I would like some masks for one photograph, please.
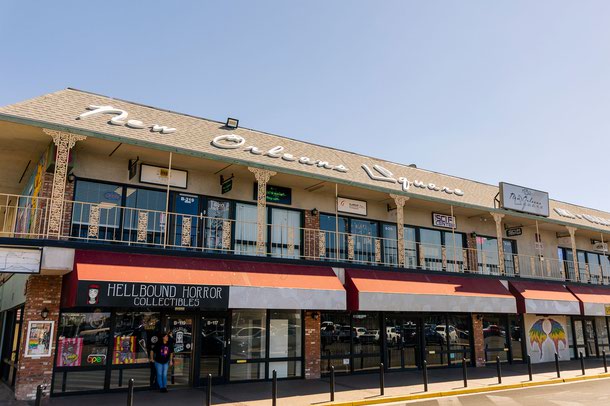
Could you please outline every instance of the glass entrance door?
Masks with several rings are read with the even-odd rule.
[[[200,245],[200,225],[199,216],[200,212],[199,205],[199,196],[185,193],[174,193],[172,207],[173,214],[170,214],[170,239],[169,244],[174,246],[187,247],[196,247]]]
[[[592,319],[584,319],[585,334],[586,352],[584,355],[588,357],[597,357],[597,350],[595,333],[594,320]]]
[[[193,344],[192,334],[193,330],[193,317],[185,315],[166,315],[164,321],[164,327],[169,331],[174,342],[174,364],[169,373],[168,383],[174,385],[191,385]]]
[[[227,346],[226,335],[226,318],[223,316],[201,316],[201,323],[200,370],[199,374],[201,385],[210,373],[214,379],[223,381],[225,377],[226,363],[226,350]]]
[[[573,327],[574,327],[575,348],[576,350],[574,356],[576,358],[578,358],[581,351],[584,355],[586,351],[585,348],[585,337],[583,323],[582,319],[574,319]]]
[[[387,352],[387,357],[386,364],[389,369],[397,369],[416,368],[421,365],[420,356],[420,319],[416,318],[404,318],[391,316],[385,318],[385,336]]]

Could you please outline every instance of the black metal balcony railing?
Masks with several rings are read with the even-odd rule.
[[[47,228],[50,207],[49,199],[15,195],[0,194],[0,237],[17,238],[56,239],[150,247],[241,255],[262,255],[290,259],[323,260],[393,267],[398,267],[400,262],[397,239],[272,224],[266,224],[263,230],[264,250],[260,250],[257,242],[258,224],[254,222],[238,221],[231,219],[191,215],[107,204],[65,201],[62,208],[63,222],[59,235],[49,235]],[[572,261],[506,253],[501,271],[498,251],[485,251],[453,245],[443,246],[404,240],[404,268],[488,275],[509,276],[568,281],[578,281],[595,284],[610,284],[610,269],[600,266],[590,268],[588,264],[578,264],[578,273]]]

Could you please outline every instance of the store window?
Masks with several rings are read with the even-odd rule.
[[[586,252],[586,258],[588,266],[590,279],[589,282],[595,284],[601,284],[601,272],[600,255],[596,253]]]
[[[383,246],[383,263],[390,265],[398,265],[397,238],[396,225],[388,224],[384,224],[382,228]],[[417,266],[417,257],[416,234],[415,228],[406,226],[405,225],[404,230],[405,268],[411,268],[415,269]]]
[[[267,349],[266,345],[267,339],[266,327],[267,321],[267,312],[264,310],[234,310],[232,316],[231,341],[231,355],[230,380],[252,380],[265,378],[265,362],[256,362],[267,357]]]
[[[368,312],[366,313],[356,313],[352,315],[352,327],[353,355],[352,362],[354,371],[369,370],[379,368],[381,352],[381,342],[383,335],[380,326],[379,312]]]
[[[113,357],[112,364],[117,365],[143,364],[148,363],[151,340],[160,332],[160,314],[151,312],[117,312],[115,316],[114,337],[112,345],[113,351]]]
[[[276,208],[271,208],[271,255],[275,257],[290,258],[298,259],[300,255],[301,239],[301,214],[299,211]]]
[[[515,315],[508,315],[509,325],[509,336],[511,353],[513,361],[523,360],[523,332],[521,326],[522,323],[521,316]]]
[[[485,358],[486,362],[496,362],[496,357],[500,357],[500,361],[508,361],[508,345],[507,341],[508,335],[506,329],[507,317],[504,315],[488,315],[484,315],[482,320],[485,351]]]
[[[297,377],[301,377],[302,332],[301,311],[290,310],[278,311],[270,311],[269,344],[269,357],[271,358],[269,366],[269,376],[271,376],[273,370],[276,370],[278,378]]]
[[[608,354],[610,351],[607,321],[607,317],[596,317],[595,320],[597,338],[598,348],[598,352],[601,354],[602,351],[604,351]]]
[[[425,355],[429,366],[445,366],[449,364],[461,364],[463,358],[470,359],[470,343],[471,337],[470,333],[471,325],[470,316],[466,315],[452,315],[447,317],[442,315],[430,315],[424,319]]]
[[[357,219],[350,219],[350,230],[354,243],[354,261],[359,262],[364,262],[372,264],[376,263],[375,258],[376,248],[375,241],[378,236],[378,226],[377,222]]]
[[[58,345],[56,367],[101,366],[107,365],[107,351],[110,338],[110,313],[98,312],[93,312],[89,313],[62,313],[60,320],[58,332]]]
[[[226,250],[230,249],[230,241],[225,241],[225,244],[223,245],[225,235],[230,235],[231,231],[231,222],[229,221],[230,215],[230,203],[226,201],[221,201],[213,199],[209,199],[207,209],[205,224],[205,249],[212,252],[226,252]]]
[[[72,212],[72,236],[80,238],[92,238],[88,234],[90,215],[92,207],[99,208],[99,230],[97,239],[102,240],[115,240],[120,226],[120,217],[121,213],[120,209],[123,193],[123,186],[113,184],[78,180],[75,185],[75,190],[74,201]]]
[[[326,253],[325,258],[330,259],[347,259],[347,240],[348,220],[347,218],[321,214],[320,217],[320,230],[323,230],[325,234],[326,248]]]
[[[345,312],[325,312],[320,315],[321,323],[321,369],[323,373],[330,373],[330,366],[334,366],[336,372],[350,372],[351,340],[351,325],[350,314]]]
[[[125,207],[123,215],[123,241],[145,242],[149,244],[162,244],[167,221],[165,212],[167,196],[166,191],[151,190],[129,187],[125,187]],[[138,224],[144,215],[147,220],[146,237],[146,241],[141,240],[142,235],[138,235]]]
[[[444,242],[444,248],[446,253],[447,263],[447,271],[458,272],[462,272],[464,269],[464,238],[463,234],[446,231],[443,232]]]
[[[496,275],[499,273],[499,264],[498,245],[497,238],[476,236],[477,249],[478,271],[483,274]],[[514,275],[515,271],[515,266],[516,242],[513,240],[503,239],[504,263],[505,271],[507,275]]]
[[[423,269],[434,270],[442,270],[443,265],[442,262],[442,247],[441,232],[437,230],[421,229],[419,230],[420,238],[420,265]]]
[[[257,241],[257,233],[258,229],[257,222],[257,206],[249,204],[237,203],[236,208],[235,233],[235,253],[243,255],[256,255],[257,251],[256,247]],[[266,242],[266,234],[267,230],[264,226],[264,239]]]

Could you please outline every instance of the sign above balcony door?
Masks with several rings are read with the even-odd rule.
[[[499,183],[499,190],[500,206],[505,209],[547,217],[549,217],[549,193],[525,187],[502,182]]]
[[[140,171],[140,177],[139,179],[140,183],[146,183],[167,186],[168,182],[168,178],[170,175],[168,168],[145,164],[141,164]],[[187,171],[171,168],[171,175],[170,186],[177,188],[186,189],[188,182],[188,173]]]
[[[359,215],[366,216],[367,214],[367,202],[365,201],[356,200],[342,197],[337,197],[337,211],[339,212]]]

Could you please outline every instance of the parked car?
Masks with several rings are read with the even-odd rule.
[[[367,332],[359,336],[358,339],[361,343],[372,343],[379,342],[380,336],[380,331],[378,330],[368,330]]]
[[[351,340],[351,328],[348,326],[341,326],[339,330],[337,336],[337,340],[341,342],[346,342]]]
[[[437,325],[436,328],[437,333],[443,338],[443,342],[447,342],[447,338],[453,343],[457,342],[458,338],[458,335],[456,331],[454,326],[450,325],[449,328],[449,333],[448,338],[447,335],[446,326],[444,325]]]
[[[399,330],[395,327],[386,326],[386,340],[389,342],[393,343],[397,343],[400,339],[400,333],[396,330]]]

